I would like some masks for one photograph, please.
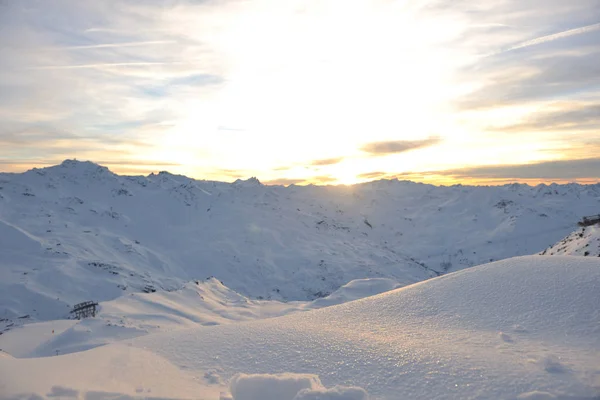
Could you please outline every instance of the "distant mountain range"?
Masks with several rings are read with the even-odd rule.
[[[108,301],[133,292],[171,291],[183,288],[187,282],[214,277],[233,290],[252,299],[311,300],[328,295],[351,280],[365,278],[390,278],[402,286],[456,270],[514,256],[539,253],[575,230],[581,216],[600,213],[600,185],[540,185],[534,187],[520,184],[486,187],[460,186],[441,187],[404,181],[388,180],[349,186],[265,186],[255,179],[230,183],[197,180],[165,172],[143,176],[118,176],[99,164],[68,160],[59,165],[18,174],[0,173],[0,317],[6,326],[20,318],[30,321],[65,318],[73,304],[87,300]],[[592,237],[589,251],[595,255],[599,250]],[[583,237],[593,231],[588,227]]]

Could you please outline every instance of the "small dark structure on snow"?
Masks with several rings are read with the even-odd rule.
[[[75,315],[75,318],[80,319],[84,318],[95,317],[96,313],[96,306],[98,306],[98,303],[93,301],[88,301],[80,303],[74,305],[71,313]]]
[[[581,221],[577,222],[580,227],[585,227],[597,224],[600,224],[600,214],[596,215],[583,217]]]

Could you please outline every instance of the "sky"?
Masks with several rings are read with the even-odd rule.
[[[95,161],[118,173],[139,175],[165,170],[200,179],[231,181],[256,176],[265,184],[349,184],[383,178],[407,179],[438,184],[485,184],[600,181],[600,0],[369,0],[98,0],[0,0],[0,171],[16,172],[56,164],[67,158]]]

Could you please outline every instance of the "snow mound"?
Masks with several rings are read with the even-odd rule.
[[[0,337],[0,348],[18,358],[43,357],[62,355],[85,350],[131,338],[159,332],[167,332],[200,326],[211,326],[276,317],[298,312],[321,308],[354,300],[391,290],[400,285],[392,279],[377,278],[352,281],[328,297],[311,302],[282,302],[274,300],[252,300],[228,288],[213,276],[203,281],[188,282],[180,289],[172,291],[159,290],[151,293],[131,293],[110,301],[100,303],[96,318],[77,320],[57,320],[30,324],[10,330]]]
[[[285,374],[257,374],[251,375],[243,374],[239,374],[233,377],[230,383],[230,390],[234,400],[293,400],[300,391],[304,389],[315,389],[323,386],[317,376],[313,375],[284,373]]]
[[[343,286],[330,295],[319,299],[314,300],[311,304],[312,308],[320,308],[340,304],[351,301],[371,296],[392,290],[397,288],[403,286],[393,279],[385,278],[369,278],[365,279],[354,280]]]
[[[230,289],[213,277],[203,281],[188,282],[180,289],[173,291],[158,291],[151,293],[132,293],[127,296],[122,296],[114,300],[101,303],[101,309],[98,317],[112,324],[133,327],[151,332],[187,328],[199,325],[210,326],[278,316],[303,309],[305,302],[295,302],[285,303],[273,300],[269,301],[252,300]]]
[[[600,257],[600,226],[596,225],[593,226],[583,227],[572,233],[554,245],[540,253],[542,255],[566,255],[581,256]]]
[[[0,399],[83,399],[98,400],[119,399],[124,400],[145,399],[191,399],[214,400],[219,399],[219,389],[210,386],[149,351],[121,345],[112,345],[83,352],[59,356],[34,359],[15,359],[8,357],[0,357]]]
[[[600,302],[600,262],[599,258],[563,256],[527,256],[475,267],[367,298],[325,308],[268,319],[159,333],[77,353],[53,357],[20,359],[0,356],[0,386],[7,397],[28,394],[41,396],[75,389],[80,395],[110,391],[113,396],[226,399],[230,387],[235,400],[258,396],[262,400],[272,398],[273,393],[295,400],[322,399],[363,399],[392,400],[403,398],[449,399],[551,399],[590,399],[600,397],[600,313],[597,306]],[[289,377],[290,370],[302,376]]]
[[[329,389],[324,388],[310,389],[305,389],[299,392],[293,400],[367,400],[370,398],[365,390],[361,388],[336,386],[336,387]]]
[[[43,357],[68,354],[151,333],[171,331],[200,326],[209,326],[281,316],[295,312],[304,311],[319,307],[308,302],[293,302],[285,303],[273,300],[251,300],[228,288],[215,278],[210,278],[204,281],[187,282],[182,289],[171,291],[160,290],[152,293],[132,293],[107,302],[101,302],[96,317],[82,320],[57,320],[29,324],[12,329],[0,336],[0,348],[18,358]]]
[[[233,377],[230,383],[230,390],[234,400],[368,400],[368,395],[362,388],[346,387],[336,387],[328,389],[323,386],[317,375],[284,373],[282,374],[255,374],[251,375],[243,374],[239,374]]]
[[[219,370],[224,382],[241,372],[257,374],[277,374],[291,371],[319,376],[325,387],[350,384],[363,388],[375,399],[398,399],[398,392],[407,398],[514,398],[534,392],[547,392],[559,398],[569,396],[594,398],[600,394],[600,314],[597,306],[600,302],[600,260],[595,258],[526,256],[475,267],[364,299],[304,313],[257,321],[153,335],[133,340],[133,346],[150,349],[176,365],[199,371]]]

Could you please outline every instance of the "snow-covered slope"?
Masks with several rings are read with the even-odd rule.
[[[0,358],[0,387],[8,395],[70,393],[107,398],[107,391],[124,396],[166,396],[170,398],[188,398],[225,399],[228,384],[233,390],[234,400],[365,399],[365,391],[374,399],[561,399],[594,399],[600,396],[600,259],[562,256],[527,256],[501,261],[468,269],[375,296],[323,309],[256,321],[189,329],[137,338],[124,344],[104,346],[85,352],[41,359]],[[350,385],[363,389],[347,389]]]
[[[185,284],[183,288],[173,291],[159,291],[151,293],[131,293],[113,300],[100,303],[96,317],[79,320],[57,320],[13,326],[0,337],[0,350],[17,358],[45,357],[79,352],[126,339],[159,332],[167,332],[201,326],[210,326],[268,318],[335,305],[389,291],[399,286],[397,282],[384,278],[374,278],[351,281],[326,297],[317,299],[311,302],[282,302],[274,300],[253,300],[241,295],[226,287],[214,277],[203,281],[196,281]]]
[[[596,225],[593,226],[583,227],[573,232],[557,243],[540,253],[543,255],[568,255],[581,256],[600,257],[600,226]]]
[[[439,187],[408,182],[382,181],[353,186],[326,187],[264,186],[254,179],[231,184],[196,180],[166,173],[140,177],[119,176],[96,164],[68,160],[60,165],[19,174],[0,174],[0,317],[6,326],[24,321],[39,321],[65,318],[72,305],[85,300],[108,301],[134,292],[171,291],[183,288],[188,282],[214,276],[234,291],[253,299],[310,300],[326,296],[353,279],[389,278],[404,286],[442,273],[512,256],[537,253],[567,234],[582,215],[598,213],[600,185],[509,185],[501,187]]]

